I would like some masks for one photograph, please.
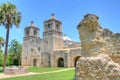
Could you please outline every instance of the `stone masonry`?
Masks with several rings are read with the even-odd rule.
[[[88,14],[86,15],[85,15],[83,20],[80,22],[77,28],[78,28],[81,41],[81,54],[85,55],[83,56],[85,57],[81,57],[78,61],[76,68],[75,76],[75,80],[119,80],[120,78],[120,33],[114,33],[111,31],[107,29],[102,29],[98,22],[98,17],[96,15],[92,14]]]
[[[22,66],[39,66],[56,67],[75,67],[78,59],[81,55],[81,51],[80,42],[76,42],[71,39],[65,35],[63,37],[62,28],[62,22],[56,19],[54,14],[52,14],[50,18],[48,20],[44,21],[44,25],[43,38],[40,37],[40,29],[34,25],[34,22],[32,21],[29,26],[26,26],[24,31],[24,35],[22,49],[22,60],[21,62]]]

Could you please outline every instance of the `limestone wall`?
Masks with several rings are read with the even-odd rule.
[[[114,33],[111,31],[107,29],[102,29],[98,22],[98,17],[96,15],[92,14],[88,14],[86,15],[85,15],[83,20],[79,23],[78,28],[81,41],[82,51],[82,52],[84,55],[85,56],[89,56],[93,55],[91,56],[95,55],[93,56],[103,53],[108,54],[114,59],[116,55],[117,57],[120,56],[120,33]],[[118,62],[120,61],[115,61]]]
[[[50,59],[49,55],[50,57],[49,53],[46,52],[45,54],[45,52],[41,54],[41,61],[38,62],[41,62],[41,66],[45,67],[49,67],[50,65]]]
[[[120,80],[120,68],[119,64],[113,62],[111,58],[107,55],[103,54],[98,55],[100,56],[94,57],[83,57],[80,59],[79,59],[77,64],[78,64],[76,67],[76,71],[74,72],[76,72],[75,76],[75,80]]]
[[[70,67],[75,67],[76,65],[77,60],[82,56],[81,52],[81,48],[76,48],[78,49],[72,49],[69,51],[69,55],[70,59],[68,60],[70,65]]]
[[[75,76],[75,80],[119,80],[120,78],[120,33],[114,33],[111,31],[107,29],[102,29],[98,22],[98,17],[96,15],[92,14],[88,14],[86,15],[85,15],[83,20],[80,22],[77,28],[78,28],[81,41],[81,54],[83,54],[83,55],[78,61],[76,68]]]
[[[39,66],[55,67],[60,67],[58,65],[60,57],[61,58],[62,58],[64,62],[63,61],[64,67],[73,67],[77,66],[75,65],[78,59],[82,56],[81,53],[81,48],[72,48],[70,49],[65,49],[52,52],[45,52],[41,53],[41,55],[39,57]],[[36,58],[37,60],[37,55]]]

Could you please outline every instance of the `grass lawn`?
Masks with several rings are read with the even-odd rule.
[[[49,67],[29,67],[29,71],[32,72],[46,72],[59,70],[64,69],[66,68],[61,68]]]
[[[70,70],[62,72],[55,73],[41,74],[32,75],[28,76],[16,77],[12,78],[0,79],[1,80],[73,80],[74,76],[74,69]],[[42,67],[31,67],[29,68],[30,72],[45,72],[54,71],[64,69],[66,68],[56,68]]]

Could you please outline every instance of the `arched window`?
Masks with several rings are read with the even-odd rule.
[[[47,29],[48,30],[50,30],[50,24],[48,24]]]
[[[59,31],[59,24],[56,24],[56,30]]]
[[[34,29],[34,35],[38,34],[37,33],[36,29],[35,31]]]

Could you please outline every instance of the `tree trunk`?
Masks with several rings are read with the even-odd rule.
[[[9,32],[10,28],[9,24],[7,24],[7,28],[6,35],[6,40],[5,49],[4,58],[3,71],[5,70],[6,66],[7,56],[8,52],[8,48],[9,36]]]

